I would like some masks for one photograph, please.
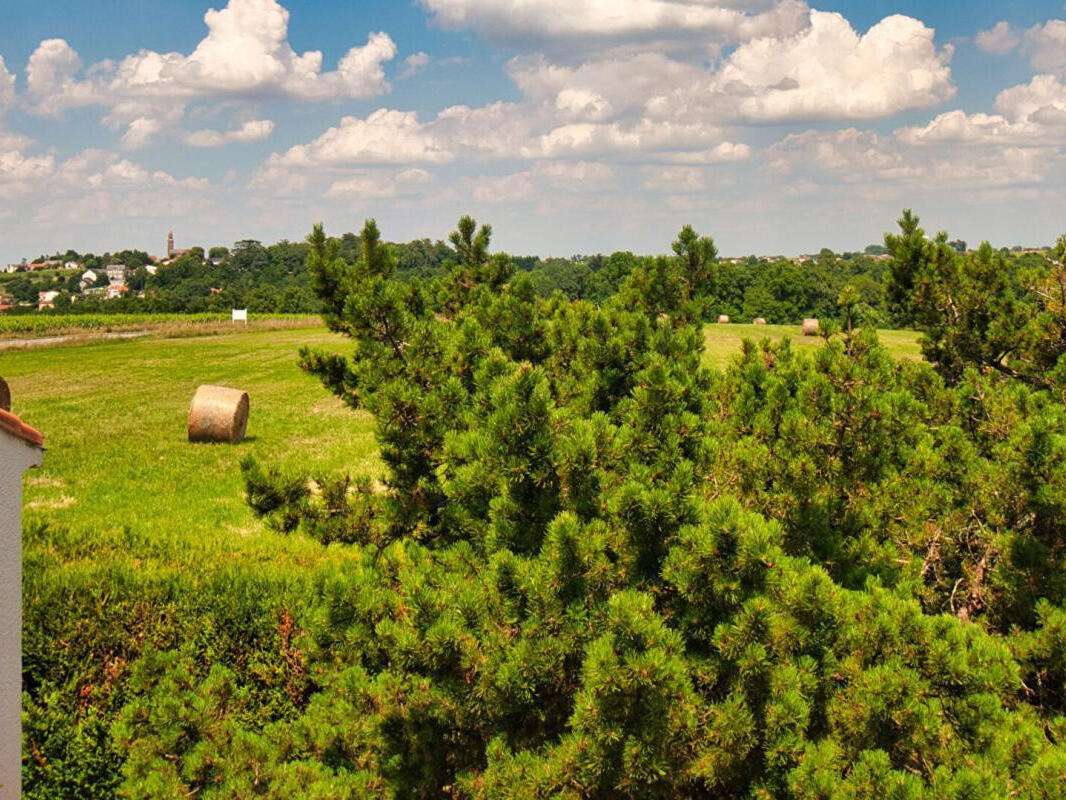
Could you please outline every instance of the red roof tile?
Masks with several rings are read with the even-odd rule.
[[[0,409],[0,429],[4,430],[16,437],[36,446],[43,446],[43,435],[34,428],[24,423],[15,415],[3,409]]]

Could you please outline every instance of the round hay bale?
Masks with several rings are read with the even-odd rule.
[[[244,438],[249,414],[249,397],[245,391],[214,385],[201,385],[194,394],[190,407],[187,430],[189,442],[237,443]]]
[[[718,324],[729,324],[730,320],[729,316],[723,314],[718,316]]]
[[[818,319],[812,318],[805,318],[802,323],[802,336],[816,336],[819,332],[819,323]]]
[[[0,409],[7,411],[11,411],[11,398],[9,386],[4,379],[0,376]]]
[[[758,317],[753,320],[753,325],[760,326],[768,324],[764,318]]]

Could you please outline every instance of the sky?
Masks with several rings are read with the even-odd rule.
[[[319,221],[337,236],[374,216],[387,240],[444,239],[463,213],[494,226],[493,249],[544,256],[616,251],[665,252],[683,223],[714,237],[723,255],[848,251],[881,241],[904,207],[917,211],[927,231],[999,246],[1050,244],[1066,230],[1066,7],[1061,0],[825,0],[227,0],[8,1],[0,38],[0,264],[67,249],[98,252],[135,248],[161,255],[170,228],[179,247],[300,239]]]

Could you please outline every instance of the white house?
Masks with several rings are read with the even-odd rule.
[[[42,311],[46,309],[55,307],[55,299],[59,296],[60,292],[52,290],[40,291],[38,294],[38,311]]]
[[[91,269],[87,269],[82,274],[79,283],[80,288],[84,289],[95,284],[99,277],[97,273]]]
[[[5,732],[0,738],[0,798],[19,797],[21,781],[21,737],[10,733],[20,730],[21,690],[21,565],[22,555],[21,532],[22,486],[23,472],[42,463],[43,435],[0,407],[0,731]]]
[[[121,264],[111,264],[106,267],[106,273],[109,281],[113,282],[124,283],[125,280],[126,270],[125,266]]]

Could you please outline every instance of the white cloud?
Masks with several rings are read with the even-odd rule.
[[[438,141],[446,143],[450,150],[466,158],[516,158],[535,131],[544,124],[542,111],[529,105],[506,102],[495,102],[484,106],[474,108],[464,105],[452,106],[442,110],[427,128]]]
[[[730,42],[743,41],[761,36],[779,36],[794,33],[806,24],[807,3],[797,0],[732,2],[717,0],[575,0],[419,0],[439,24],[450,29],[473,29],[486,36],[514,41],[537,40],[541,42],[579,39],[616,41],[622,39],[663,39],[698,36],[704,43],[713,39]]]
[[[112,224],[117,221],[155,219],[211,206],[210,181],[198,177],[178,178],[163,170],[152,171],[113,152],[89,149],[64,160],[57,160],[53,154],[31,155],[16,149],[4,150],[0,141],[0,193],[9,198],[18,198],[18,219],[37,228],[65,230],[71,226]]]
[[[960,110],[954,110],[939,115],[924,126],[917,126],[900,129],[897,133],[898,138],[906,143],[916,145],[946,143],[966,143],[995,141],[1010,138],[1015,138],[1025,134],[1003,116],[980,113],[969,115]]]
[[[641,113],[649,98],[672,90],[677,87],[691,87],[707,77],[703,68],[653,51],[596,58],[576,67],[552,63],[543,56],[532,58],[517,58],[508,63],[508,72],[520,89],[535,102],[548,105],[566,117],[575,120],[598,121],[627,112]]]
[[[704,191],[707,187],[706,170],[696,167],[645,167],[642,171],[644,176],[643,185],[646,190],[670,194],[679,194],[696,193]]]
[[[102,61],[82,72],[81,58],[64,39],[43,40],[31,56],[26,70],[29,107],[38,113],[55,116],[70,108],[98,105],[111,109],[104,121],[113,127],[130,126],[123,143],[131,147],[144,145],[160,131],[183,118],[186,103],[218,101],[227,98],[254,100],[268,95],[304,101],[323,101],[350,98],[366,99],[389,91],[382,64],[396,57],[396,45],[386,33],[371,33],[365,45],[351,48],[332,71],[323,71],[321,51],[295,52],[287,40],[289,12],[275,0],[231,0],[224,9],[207,11],[204,18],[209,33],[189,55],[143,50],[115,62]]]
[[[747,161],[752,157],[752,150],[750,146],[744,143],[738,143],[725,141],[707,150],[682,152],[669,155],[666,160],[674,163],[685,164],[703,164],[707,165]]]
[[[1000,21],[993,28],[978,33],[975,40],[978,48],[985,52],[999,55],[1003,55],[1010,52],[1017,47],[1021,40],[1019,36],[1006,21]]]
[[[33,192],[40,182],[53,174],[55,166],[54,157],[50,155],[40,156],[29,156],[17,148],[7,150],[0,149],[0,187],[5,195],[9,197]]]
[[[433,183],[434,177],[430,172],[418,167],[397,172],[362,171],[344,179],[333,182],[325,194],[330,197],[385,198],[416,194],[422,191],[425,186]]]
[[[429,162],[444,163],[454,160],[454,155],[419,121],[416,113],[384,109],[379,109],[365,119],[349,116],[343,117],[338,126],[330,128],[310,143],[292,147],[284,155],[276,156],[278,163],[289,166],[340,165]]]
[[[246,122],[238,129],[227,131],[220,131],[205,129],[189,133],[185,137],[186,144],[195,147],[217,147],[236,142],[244,143],[262,140],[270,136],[274,129],[274,123],[269,120],[252,120]]]
[[[860,36],[841,14],[811,11],[809,29],[786,39],[759,39],[738,47],[712,79],[711,92],[730,100],[736,116],[757,121],[801,119],[861,119],[887,116],[907,110],[934,106],[955,96],[949,64],[953,52],[949,45],[938,51],[934,41],[934,31],[915,19],[900,15],[887,17]]]
[[[404,61],[404,68],[399,77],[405,79],[412,77],[426,68],[430,62],[430,58],[426,52],[417,52],[407,57]]]
[[[946,139],[940,140],[939,147],[914,148],[915,139],[905,129],[892,137],[884,137],[872,132],[849,128],[831,132],[809,131],[790,135],[768,149],[768,172],[775,177],[794,177],[821,185],[828,183],[863,185],[880,189],[893,184],[912,187],[926,186],[931,179],[936,185],[975,188],[1043,183],[1064,158],[1058,147],[1002,145],[993,142],[981,147],[959,148]]]
[[[832,176],[845,182],[855,182],[872,179],[895,180],[921,177],[920,165],[908,163],[891,141],[875,133],[852,128],[830,132],[808,131],[789,135],[768,149],[768,169],[772,174],[784,175],[808,172],[822,176]]]
[[[576,155],[604,154],[608,153],[638,155],[650,158],[658,151],[695,150],[720,137],[720,131],[716,127],[697,123],[689,124],[643,119],[632,122],[592,123],[576,123],[559,126],[538,137],[521,151],[524,156],[532,158],[557,158]]]
[[[14,103],[15,95],[15,77],[7,70],[3,56],[0,54],[0,115]]]
[[[1037,75],[1028,83],[1000,91],[995,104],[999,114],[974,113],[969,115],[958,109],[938,115],[926,125],[903,128],[895,133],[900,140],[913,145],[931,145],[951,143],[982,144],[1027,144],[1031,145],[1066,141],[1066,84],[1053,75]]]
[[[573,196],[603,192],[614,185],[616,178],[615,170],[607,164],[587,161],[567,162],[544,161],[533,165],[530,169],[504,175],[488,176],[483,175],[467,180],[462,187],[463,193],[472,197],[476,202],[497,205],[505,205],[536,198],[548,203],[561,199],[560,192]]]
[[[1051,20],[1042,25],[1038,25],[1031,28],[1026,32],[1023,49],[1029,56],[1031,65],[1037,70],[1046,71],[1063,71],[1066,67],[1066,20]]]
[[[807,28],[790,36],[760,38],[741,45],[719,66],[706,67],[697,59],[676,57],[660,50],[605,53],[576,66],[555,63],[542,56],[514,58],[507,67],[512,79],[533,102],[549,107],[560,117],[572,123],[599,123],[626,117],[653,119],[680,125],[703,121],[717,124],[732,120],[760,122],[817,119],[864,119],[888,116],[907,110],[930,107],[950,99],[955,93],[949,64],[953,51],[950,45],[937,50],[933,30],[917,20],[899,15],[888,17],[860,36],[840,14],[811,11]]]

